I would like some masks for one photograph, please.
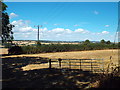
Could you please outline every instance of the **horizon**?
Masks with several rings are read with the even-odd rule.
[[[86,40],[82,41],[60,41],[54,40],[56,41],[50,40],[40,40],[39,41],[43,41],[44,43],[44,41],[57,42],[84,42]],[[38,40],[12,40],[15,41],[38,41]],[[100,42],[102,40],[98,41],[92,41],[88,40],[91,42]],[[110,42],[112,42],[111,40]],[[109,41],[109,40],[108,39],[108,41]]]
[[[7,5],[8,6],[7,11],[10,17],[10,23],[16,26],[16,27],[13,28],[14,35],[14,39],[17,40],[21,39],[22,40],[37,40],[37,28],[33,26],[36,25],[41,25],[44,26],[40,28],[40,40],[60,41],[83,41],[87,39],[91,41],[99,41],[103,39],[106,41],[110,40],[111,41],[113,42],[115,38],[115,34],[117,30],[118,18],[118,3],[116,2],[5,2]]]

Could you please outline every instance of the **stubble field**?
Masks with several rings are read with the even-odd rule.
[[[82,51],[64,52],[49,53],[31,54],[13,55],[9,55],[11,56],[5,55],[1,56],[2,60],[2,64],[3,76],[2,78],[3,88],[49,88],[53,87],[67,88],[85,88],[89,86],[90,87],[99,87],[99,79],[97,75],[98,74],[91,73],[87,71],[81,71],[78,69],[62,69],[56,68],[48,69],[49,66],[48,59],[56,59],[60,58],[65,59],[103,59],[104,61],[104,68],[108,68],[108,64],[113,63],[112,66],[116,65],[118,62],[118,50],[116,49],[113,50],[102,50],[86,51]],[[7,54],[7,50],[5,49],[6,50],[5,52],[3,47],[2,49],[4,52],[4,54]],[[57,60],[56,62],[52,62],[52,64],[58,64]],[[95,83],[96,85],[96,86],[94,85]]]
[[[53,59],[59,59],[57,58],[66,59],[103,59],[104,61],[104,68],[107,69],[109,64],[111,65],[109,66],[114,66],[118,64],[118,50],[116,49],[111,50],[113,49],[109,50],[100,50],[84,51],[78,51],[68,52],[64,52],[48,53],[32,54],[28,54],[16,55],[6,56],[2,56],[2,58],[6,58],[11,57],[11,58],[18,57],[33,57],[40,58],[38,57]],[[26,66],[22,67],[22,69],[27,70],[39,69],[44,68],[48,68],[48,66],[49,68],[48,63],[44,63],[40,64],[30,64]],[[58,64],[58,62],[52,62],[52,64]],[[7,51],[6,48],[5,51],[3,50],[6,55]]]

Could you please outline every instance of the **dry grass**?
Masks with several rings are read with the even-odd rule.
[[[8,54],[8,49],[6,48],[0,48],[0,54]]]
[[[4,56],[1,58],[12,57],[24,57],[22,56],[31,57],[40,57],[54,59],[62,58],[63,59],[104,59],[104,68],[106,69],[108,68],[108,64],[112,63],[112,65],[117,65],[118,63],[118,50],[116,49],[112,50],[101,50],[85,51],[78,51],[68,52],[64,52],[48,53],[32,54],[28,54],[16,55],[8,56]],[[26,67],[23,67],[26,69],[24,70],[33,69],[48,68],[48,64],[34,65],[36,64],[32,65],[34,64],[30,65]],[[54,64],[59,64],[56,62],[54,62]],[[110,60],[111,55],[112,57]]]
[[[36,88],[37,83],[40,88],[43,85],[47,85],[42,87],[50,86],[51,84],[49,86],[49,82],[52,83],[58,83],[54,86],[59,87],[65,86],[63,83],[61,86],[61,83],[65,82],[65,85],[67,82],[69,87],[70,85],[70,87],[75,84],[81,88],[82,86],[87,85],[87,87],[83,87],[83,88],[88,89],[91,87],[96,88],[100,87],[99,86],[100,81],[98,81],[96,80],[95,82],[91,83],[88,81],[87,82],[83,80],[85,80],[89,77],[90,78],[94,77],[94,76],[86,74],[86,77],[82,72],[81,75],[79,71],[78,75],[75,71],[73,73],[72,70],[69,74],[67,71],[64,71],[62,75],[57,73],[54,74],[51,72],[49,73],[42,68],[49,68],[48,67],[48,63],[35,64],[31,63],[33,64],[29,64],[23,67],[22,68],[24,72],[20,72],[24,74],[25,75],[20,74],[23,76],[19,76],[19,78],[11,80],[12,85],[11,83],[9,86],[13,85],[13,87],[17,85],[19,86],[23,84],[25,85],[22,85],[28,87],[32,86],[33,88],[34,84]],[[102,50],[86,51],[81,51],[65,52],[48,53],[32,54],[28,54],[16,55],[6,56],[2,56],[2,58],[13,57],[36,57],[36,58],[40,57],[54,59],[62,58],[63,59],[104,59],[104,68],[108,69],[108,64],[113,63],[113,65],[116,65],[118,62],[118,50],[116,49],[112,50]],[[1,54],[7,54],[7,49],[2,48],[2,50],[5,52]],[[58,62],[52,62],[52,64],[58,65]],[[33,70],[35,69],[39,69],[39,71],[36,70],[36,72]],[[19,73],[14,76],[20,75],[19,74],[21,73]],[[31,81],[28,83],[27,79]],[[41,69],[42,70],[43,69],[43,72],[40,72]],[[70,84],[69,83],[73,82],[74,80],[74,83]],[[33,74],[29,73],[33,71]],[[39,82],[37,81],[36,83],[36,80],[40,80]],[[100,80],[103,79],[101,76]],[[34,77],[35,79],[30,79]],[[111,55],[112,57],[110,60]],[[29,71],[30,72],[26,72],[27,71]],[[64,76],[64,78],[61,77]],[[43,81],[44,83],[44,84],[42,83]],[[5,70],[7,70],[6,68]],[[32,70],[30,71],[28,70]],[[49,74],[51,73],[53,74]],[[35,78],[36,76],[37,78]],[[14,84],[15,82],[16,84]],[[60,82],[60,86],[59,84]],[[22,80],[24,81],[21,81]],[[16,82],[17,80],[17,83]],[[114,82],[113,83],[114,85]],[[28,85],[29,84],[31,85]]]
[[[26,66],[22,67],[23,72],[24,71],[27,71],[37,69],[42,69],[49,68],[49,64],[48,63],[45,63],[41,64],[30,64]],[[57,65],[59,64],[57,62],[52,62],[52,66],[54,63],[54,68],[56,64]],[[57,66],[56,65],[56,67],[57,67]]]
[[[19,55],[5,56],[8,57],[21,57],[26,56],[30,57],[28,56],[37,57],[44,57],[54,59],[62,58],[63,59],[70,59],[68,58],[73,59],[83,59],[90,58],[88,59],[92,58],[96,59],[95,58],[99,59],[98,58],[108,59],[106,60],[110,59],[110,57],[111,55],[113,59],[117,59],[118,55],[118,50],[114,50],[116,49],[112,50],[99,50],[85,51],[80,51],[66,52],[61,52],[51,53],[47,53],[33,54],[25,54]],[[7,49],[2,50],[6,53],[7,53]]]

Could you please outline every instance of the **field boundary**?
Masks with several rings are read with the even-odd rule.
[[[78,69],[82,70],[89,71],[96,73],[100,72],[104,73],[105,69],[104,71],[104,59],[64,59],[58,58],[60,59],[49,59],[49,63],[48,61],[49,65],[48,63],[50,69],[53,68],[57,68],[64,69],[62,68],[74,69]],[[54,64],[52,62],[58,62]]]

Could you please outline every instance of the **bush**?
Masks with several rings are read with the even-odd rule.
[[[22,54],[23,52],[22,48],[19,46],[15,46],[10,48],[9,47],[8,54]]]

